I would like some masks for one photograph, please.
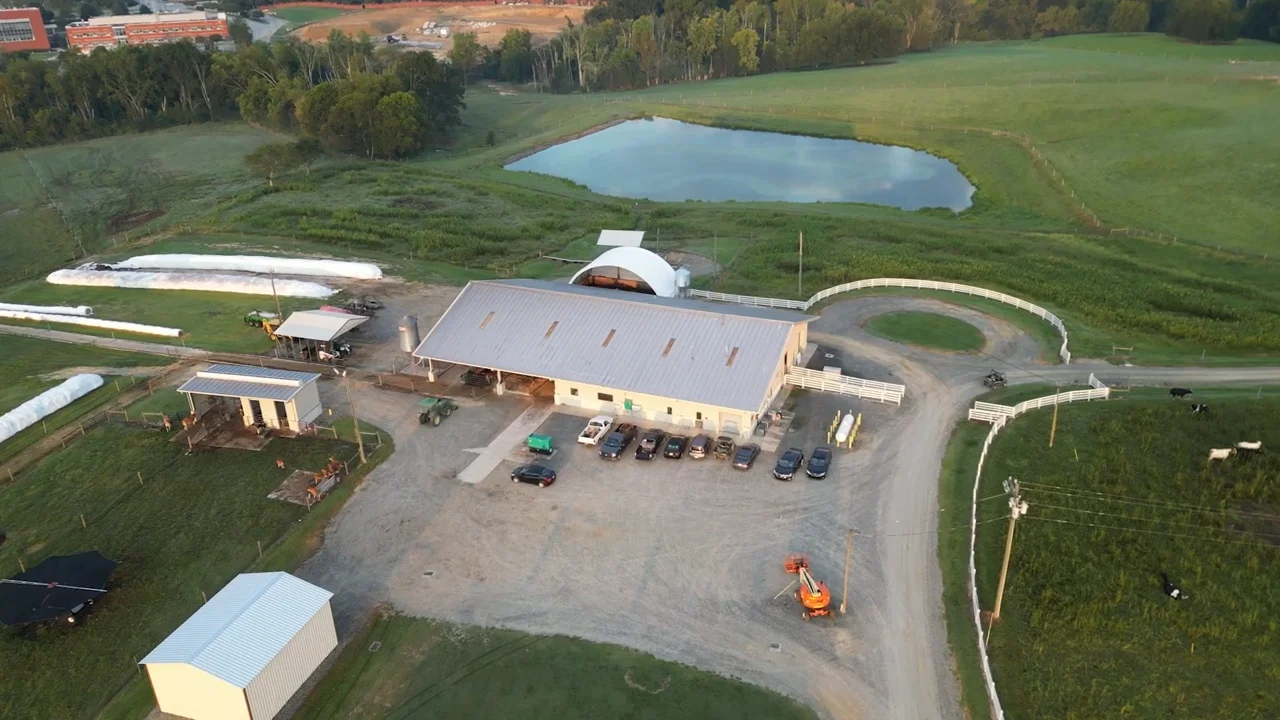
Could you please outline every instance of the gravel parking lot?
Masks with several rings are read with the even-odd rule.
[[[820,350],[811,365],[842,364],[853,375],[907,383],[909,391],[902,408],[811,392],[793,398],[797,421],[778,450],[794,445],[808,452],[825,441],[826,428],[837,409],[864,413],[863,429],[854,451],[838,451],[828,480],[775,481],[770,474],[777,454],[763,454],[747,473],[714,459],[637,461],[630,451],[618,462],[602,461],[594,449],[574,442],[587,418],[555,411],[537,430],[553,436],[560,450],[548,462],[561,477],[549,488],[509,482],[509,473],[521,456],[513,442],[504,460],[478,484],[462,483],[457,477],[502,430],[528,410],[532,401],[517,397],[465,399],[462,409],[438,428],[417,426],[414,397],[369,389],[359,392],[360,414],[395,435],[398,452],[370,477],[327,531],[324,547],[300,574],[334,591],[342,632],[379,601],[414,615],[614,642],[758,683],[801,699],[831,718],[954,718],[960,714],[941,622],[940,582],[936,566],[936,480],[944,443],[965,399],[981,390],[970,370],[988,359],[932,356],[862,334],[860,324],[872,298],[831,305],[812,329]],[[846,615],[805,621],[790,592],[774,597],[793,579],[781,567],[786,553],[807,552],[817,577],[830,585],[835,606],[841,601],[846,538],[855,529]],[[981,326],[1003,351],[1028,348],[1008,324],[986,318]],[[942,303],[904,298],[894,303],[968,313]]]

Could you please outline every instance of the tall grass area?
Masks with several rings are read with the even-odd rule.
[[[299,716],[315,720],[371,716],[400,719],[422,717],[479,720],[491,718],[526,718],[669,720],[723,718],[809,719],[815,715],[800,703],[768,690],[621,647],[561,636],[537,636],[510,630],[490,629],[380,613],[350,644],[300,709]],[[381,643],[377,653],[368,650],[374,642]]]
[[[1231,398],[1226,394],[1214,401],[1210,419],[1190,414],[1185,404],[1168,401],[1123,401],[1065,406],[1059,412],[1054,449],[1047,446],[1052,412],[1033,412],[1011,423],[998,437],[986,462],[979,498],[1001,494],[1001,481],[1010,476],[1021,479],[1031,512],[1018,526],[1001,619],[991,635],[989,650],[1002,703],[1011,717],[1269,718],[1280,703],[1280,636],[1275,618],[1280,614],[1280,581],[1273,571],[1280,548],[1280,460],[1273,455],[1206,464],[1207,450],[1245,440],[1271,441],[1280,422],[1280,401]],[[997,521],[978,527],[979,591],[984,611],[992,607],[1004,546],[1006,524]],[[948,456],[973,464],[982,433],[962,426]],[[968,502],[962,482],[942,488],[941,497],[967,518]],[[1180,602],[1164,595],[1160,574],[1165,571],[1191,598]],[[948,597],[962,590],[944,542],[942,567],[949,576]],[[979,505],[979,518],[999,517],[1007,512],[1001,499]],[[957,646],[974,633],[956,628],[952,612],[952,637]]]
[[[41,627],[35,639],[25,639],[13,632],[0,633],[0,653],[7,661],[0,683],[0,704],[7,719],[91,718],[127,683],[139,677],[135,662],[202,604],[201,592],[211,595],[258,558],[257,541],[266,547],[308,514],[304,508],[265,497],[284,478],[273,462],[279,455],[290,468],[321,468],[330,456],[347,457],[353,450],[349,443],[321,439],[275,440],[267,453],[219,450],[189,455],[165,433],[108,424],[50,458],[0,491],[0,526],[7,528],[8,540],[0,549],[0,566],[16,572],[20,558],[30,567],[49,555],[97,550],[120,563],[103,598],[80,627]]]

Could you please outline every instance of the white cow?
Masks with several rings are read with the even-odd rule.
[[[1248,442],[1240,441],[1235,444],[1236,449],[1247,451],[1258,452],[1262,450],[1262,441],[1256,441]]]
[[[1222,448],[1220,449],[1211,449],[1209,455],[1208,461],[1221,460],[1225,460],[1237,453],[1235,448]]]

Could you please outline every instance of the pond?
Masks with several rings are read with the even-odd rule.
[[[897,207],[907,210],[941,206],[958,212],[970,206],[975,189],[953,163],[919,150],[854,141],[709,127],[660,118],[627,121],[577,139],[547,148],[505,166],[508,170],[534,172],[569,179],[604,195],[664,201],[716,201],[855,202]]]

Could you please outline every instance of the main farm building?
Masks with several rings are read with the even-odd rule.
[[[555,403],[630,418],[669,423],[693,429],[748,436],[783,386],[785,373],[798,361],[806,345],[809,316],[785,310],[721,305],[681,298],[540,280],[496,280],[470,282],[414,352],[433,380],[444,364],[452,364],[496,370],[501,392],[504,375],[520,375],[553,381]]]

